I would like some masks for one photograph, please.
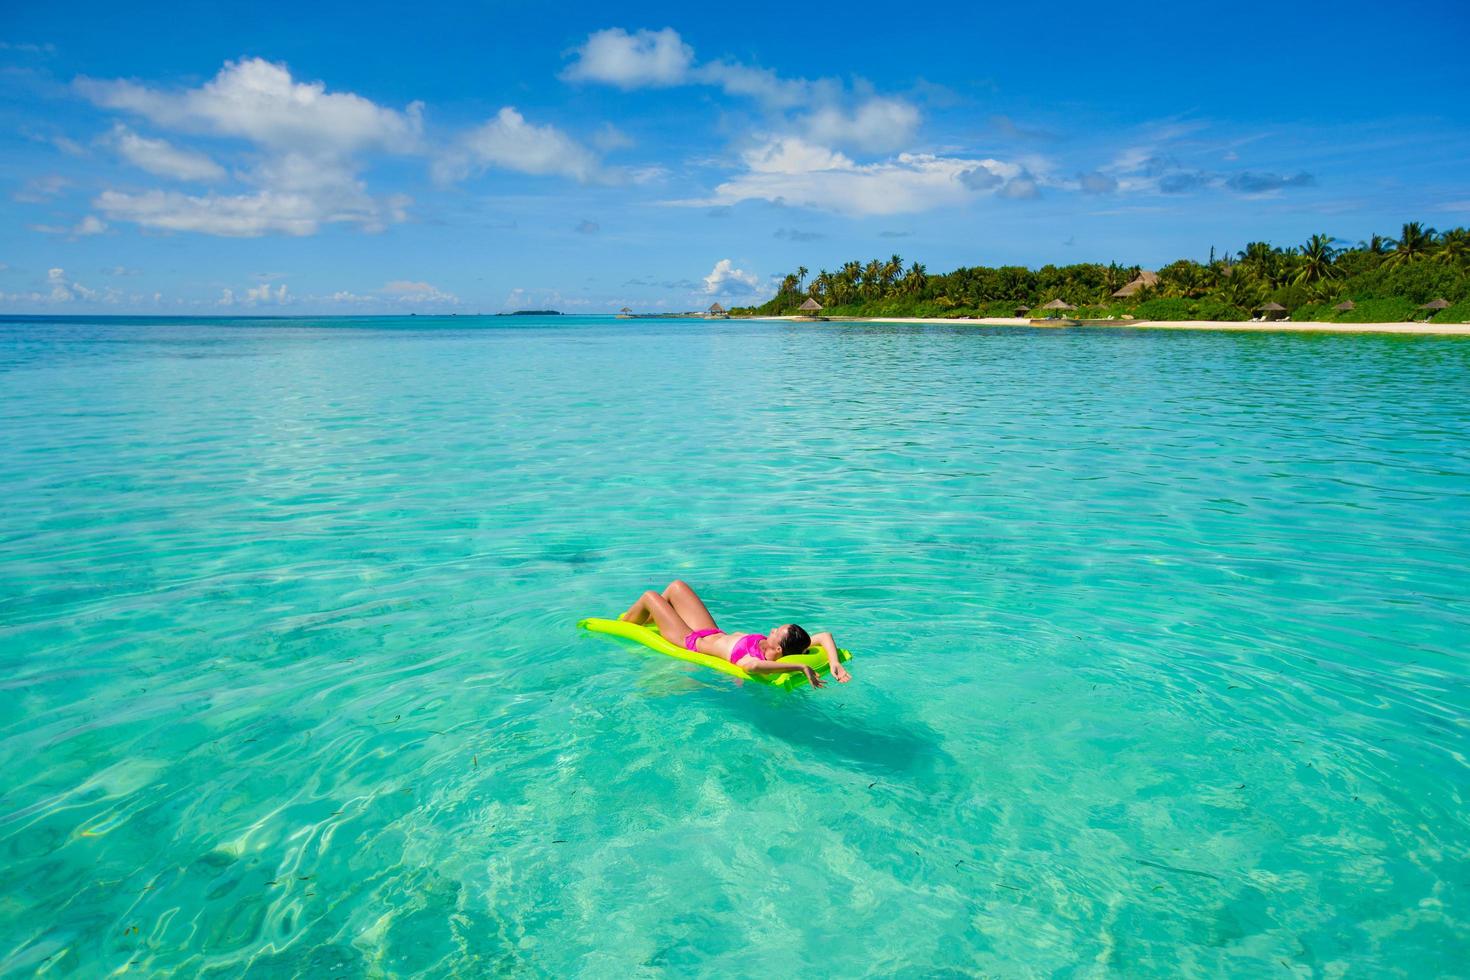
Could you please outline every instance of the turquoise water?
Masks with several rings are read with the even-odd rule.
[[[727,976],[1463,974],[1470,929],[1470,661],[1470,342],[1454,339],[719,322],[465,320],[5,321],[0,330],[0,974]],[[793,618],[855,650],[852,684],[785,695],[573,629],[676,576],[698,586],[726,628],[762,629]]]

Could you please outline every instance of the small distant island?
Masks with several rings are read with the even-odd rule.
[[[517,311],[498,313],[494,315],[498,316],[554,316],[563,315],[560,311],[552,310],[515,310]]]

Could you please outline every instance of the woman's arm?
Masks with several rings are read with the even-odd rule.
[[[840,682],[844,683],[850,680],[851,676],[842,665],[833,636],[828,632],[822,632],[812,636],[812,641],[823,648],[826,653],[830,670],[833,677]]]
[[[814,688],[821,688],[824,684],[817,673],[811,668],[805,665],[793,663],[782,663],[778,661],[767,661],[746,655],[736,665],[752,673],[804,672],[807,679]]]

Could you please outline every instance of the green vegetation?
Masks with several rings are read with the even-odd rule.
[[[1423,318],[1441,322],[1470,322],[1470,229],[1456,228],[1441,233],[1410,221],[1395,240],[1376,235],[1351,247],[1339,247],[1331,236],[1316,233],[1298,247],[1281,248],[1255,241],[1235,255],[1200,263],[1185,258],[1157,270],[1157,280],[1122,299],[1112,295],[1140,276],[1141,267],[1089,263],[1039,268],[975,266],[932,275],[917,261],[905,268],[902,258],[847,263],[834,273],[823,269],[809,279],[805,266],[786,276],[775,297],[761,306],[731,309],[734,315],[792,315],[809,296],[822,305],[824,316],[1012,317],[1020,306],[1031,307],[1033,316],[1045,316],[1039,307],[1058,298],[1079,308],[1067,315],[1085,318],[1130,317],[1154,320],[1246,320],[1263,304],[1273,302],[1285,307],[1292,319],[1349,322],[1389,322]],[[1439,297],[1451,302],[1450,308],[1434,313],[1420,306]],[[1345,300],[1355,304],[1351,310],[1334,309]]]

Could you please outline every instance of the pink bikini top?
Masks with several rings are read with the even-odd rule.
[[[746,634],[736,641],[731,650],[729,660],[733,665],[746,656],[753,656],[761,660],[766,660],[760,646],[763,636],[759,634]]]

